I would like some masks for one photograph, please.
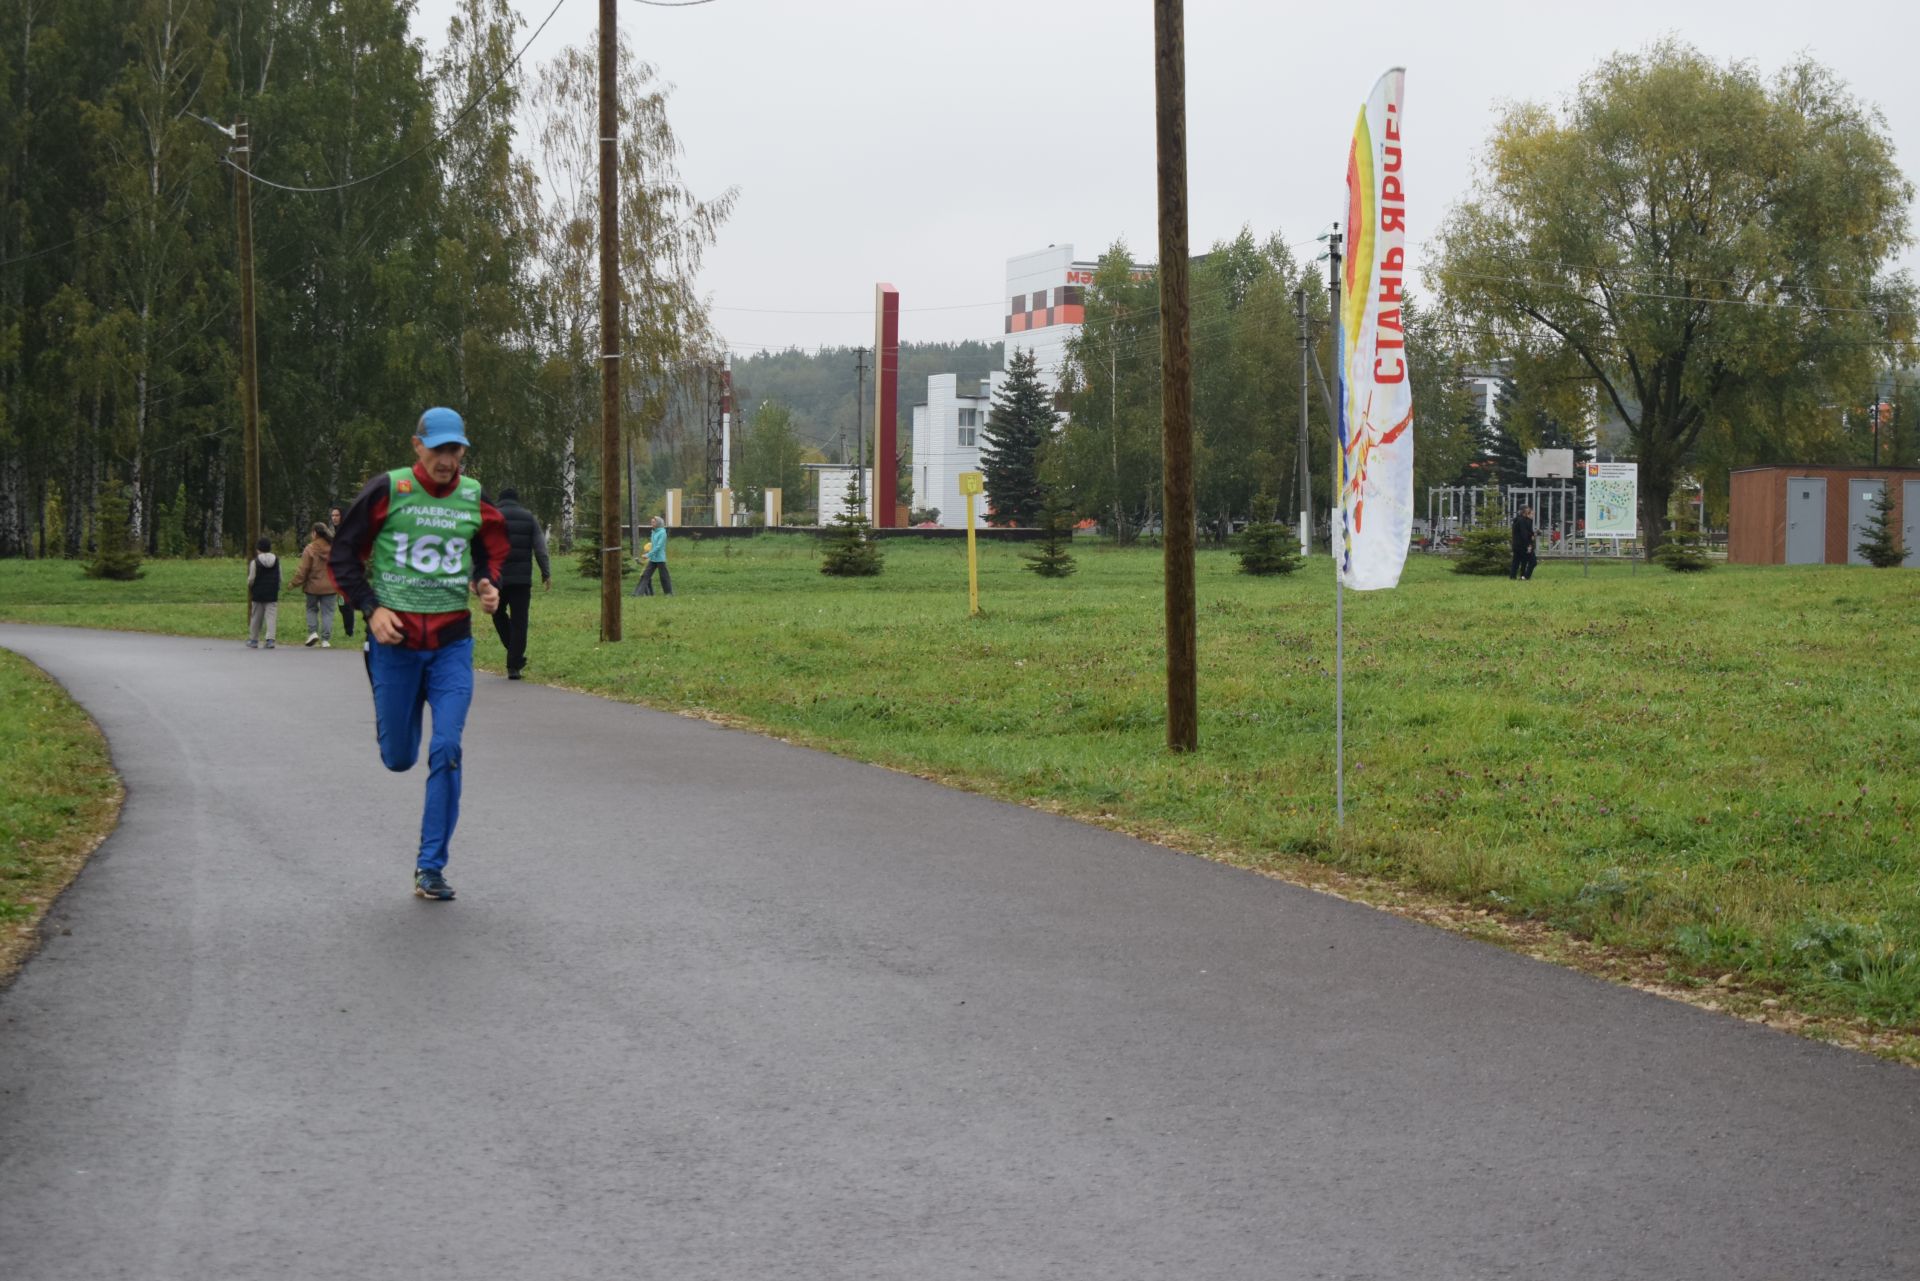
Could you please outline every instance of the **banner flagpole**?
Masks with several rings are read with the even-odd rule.
[[[1336,700],[1335,704],[1336,738],[1336,815],[1338,824],[1344,827],[1344,625],[1343,610],[1344,588],[1336,571]]]
[[[1338,827],[1344,827],[1344,579],[1342,559],[1350,550],[1345,526],[1346,508],[1344,497],[1344,448],[1347,390],[1343,309],[1341,303],[1342,238],[1337,223],[1329,238],[1329,292],[1335,364],[1335,412],[1330,431],[1334,456],[1332,463],[1332,505],[1330,511],[1330,541],[1336,580],[1336,667],[1335,730],[1336,819]]]
[[[1330,297],[1334,315],[1338,396],[1334,421],[1334,465],[1336,604],[1335,709],[1336,819],[1344,828],[1344,590],[1386,590],[1398,584],[1411,538],[1413,509],[1413,405],[1406,349],[1406,194],[1401,118],[1404,69],[1394,67],[1379,79],[1359,115],[1348,155],[1346,243],[1332,237]]]

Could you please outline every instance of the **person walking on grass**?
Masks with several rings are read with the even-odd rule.
[[[1530,580],[1538,561],[1536,547],[1537,536],[1533,520],[1533,508],[1524,505],[1512,523],[1512,560],[1509,578]]]
[[[255,555],[248,561],[247,578],[249,609],[248,648],[259,648],[263,633],[265,648],[270,650],[276,647],[278,598],[281,590],[281,572],[277,556],[272,550],[271,539],[263,536],[257,540]]]
[[[354,609],[345,595],[337,595],[342,629],[345,636],[352,637],[354,630]],[[339,506],[331,507],[328,523],[332,530],[338,532],[343,518],[343,511]]]
[[[315,522],[291,586],[303,590],[306,604],[306,623],[310,632],[304,645],[330,648],[336,590],[328,567],[331,551],[333,529],[325,522]]]
[[[543,590],[551,590],[551,567],[544,533],[536,517],[518,501],[517,491],[509,486],[500,492],[498,506],[505,523],[509,549],[500,589],[500,606],[493,616],[493,623],[506,654],[508,680],[520,680],[526,663],[528,620],[534,564],[537,559]]]
[[[504,519],[475,481],[460,474],[468,442],[459,413],[437,406],[422,414],[413,433],[414,466],[375,475],[353,500],[336,534],[329,563],[335,584],[366,618],[366,663],[374,706],[376,735],[383,764],[394,773],[409,770],[419,757],[424,710],[433,709],[425,799],[414,879],[416,896],[442,902],[456,897],[444,874],[459,814],[463,732],[474,689],[472,623],[465,601],[470,588],[490,616],[496,611],[508,544]]]
[[[635,589],[635,596],[653,596],[652,580],[656,571],[660,574],[662,593],[668,596],[674,595],[666,561],[667,530],[661,517],[655,515],[650,522],[652,526],[645,570]]]

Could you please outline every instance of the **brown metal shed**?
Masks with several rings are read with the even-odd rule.
[[[1909,568],[1920,564],[1920,468],[1810,465],[1749,467],[1730,472],[1728,560],[1737,564],[1864,564],[1856,549],[1871,511],[1871,501],[1881,486],[1891,487],[1896,526],[1902,530]]]

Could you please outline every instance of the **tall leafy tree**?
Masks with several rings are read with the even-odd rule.
[[[682,149],[666,114],[669,90],[653,65],[636,59],[622,37],[618,91],[620,191],[618,260],[622,294],[623,433],[630,442],[646,437],[667,406],[679,366],[711,357],[718,350],[695,282],[702,259],[737,200],[733,188],[703,199],[683,184],[677,168]],[[598,67],[596,50],[582,46],[565,49],[541,68],[532,100],[545,192],[537,275],[550,307],[542,318],[543,383],[568,425],[597,422],[600,352],[598,305]],[[561,526],[574,526],[580,441],[570,428],[560,445],[563,460]]]
[[[982,435],[981,464],[988,501],[997,520],[1020,526],[1033,526],[1039,518],[1047,495],[1040,474],[1042,455],[1050,443],[1058,420],[1049,391],[1039,380],[1036,358],[1031,350],[1016,350],[1008,361],[1007,377],[999,388]]]
[[[1820,65],[1803,59],[1768,80],[1746,63],[1717,64],[1688,46],[1668,40],[1642,53],[1610,57],[1580,85],[1564,115],[1533,104],[1513,107],[1495,129],[1474,195],[1450,213],[1441,232],[1436,277],[1454,314],[1477,333],[1485,355],[1511,359],[1524,382],[1536,377],[1575,390],[1578,375],[1626,425],[1641,468],[1642,525],[1655,549],[1675,485],[1704,442],[1718,436],[1757,454],[1792,437],[1793,426],[1841,388],[1865,383],[1885,344],[1912,341],[1915,305],[1913,282],[1888,266],[1907,239],[1911,186],[1900,173],[1883,120]]]
[[[741,472],[742,484],[750,502],[758,502],[760,494],[769,488],[781,489],[783,503],[798,509],[805,497],[806,473],[803,469],[807,447],[794,429],[791,412],[782,404],[763,400],[753,414],[744,444]]]
[[[1057,479],[1070,485],[1083,511],[1099,512],[1111,535],[1121,543],[1132,542],[1159,509],[1160,395],[1157,285],[1136,269],[1127,243],[1118,240],[1099,260],[1085,303],[1085,324],[1068,345],[1070,364],[1065,385],[1070,415],[1054,446],[1052,464]]]
[[[538,513],[553,514],[559,489],[550,430],[557,426],[545,412],[536,377],[539,303],[533,280],[540,230],[538,180],[528,160],[515,154],[515,114],[522,101],[522,76],[513,58],[521,22],[507,0],[463,0],[449,21],[446,42],[435,70],[436,114],[446,138],[439,151],[443,190],[431,271],[431,307],[414,333],[429,349],[421,358],[445,383],[444,400],[460,408],[480,430],[475,469],[497,487],[512,484]]]
[[[128,341],[125,393],[119,403],[111,446],[127,478],[128,524],[134,542],[151,541],[154,495],[177,482],[178,470],[156,479],[148,467],[151,452],[175,443],[170,437],[208,425],[207,401],[216,398],[224,325],[216,331],[214,306],[227,300],[208,288],[220,269],[214,241],[193,229],[217,221],[223,185],[214,180],[205,127],[193,116],[225,99],[225,60],[211,29],[212,0],[135,0],[124,37],[131,55],[101,101],[83,108],[84,117],[99,141],[106,216],[117,224],[112,236],[95,245],[105,308],[121,317]]]

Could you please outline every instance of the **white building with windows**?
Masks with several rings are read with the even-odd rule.
[[[958,488],[959,473],[980,470],[980,437],[1004,372],[996,372],[988,379],[962,388],[953,373],[929,378],[925,403],[914,406],[911,437],[914,507],[939,509],[939,525],[957,528],[965,525],[965,501]],[[1067,243],[1007,259],[1006,288],[1009,304],[1004,326],[1005,351],[1032,349],[1043,385],[1057,390],[1067,355],[1067,344],[1084,322],[1084,293],[1092,283],[1098,263],[1075,259],[1073,246]]]
[[[939,511],[938,524],[956,529],[965,525],[965,500],[959,489],[959,473],[980,470],[981,434],[992,406],[992,395],[1004,375],[996,372],[987,380],[971,381],[963,393],[955,373],[929,377],[926,402],[913,406],[911,430],[913,505],[916,509],[933,508]]]

